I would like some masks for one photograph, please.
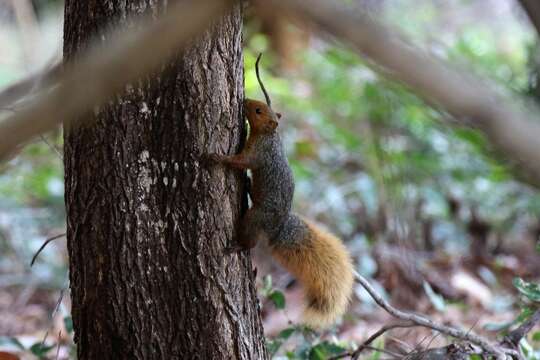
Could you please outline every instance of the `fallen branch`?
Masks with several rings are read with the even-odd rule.
[[[0,159],[4,158],[20,144],[52,128],[60,123],[66,124],[73,121],[82,114],[104,103],[124,89],[125,85],[155,70],[175,54],[175,50],[184,48],[209,25],[212,20],[223,14],[232,2],[225,0],[199,0],[193,1],[174,2],[165,15],[156,21],[146,19],[137,26],[138,32],[132,29],[116,33],[106,45],[97,46],[86,52],[78,55],[78,63],[65,66],[59,77],[58,84],[48,91],[41,93],[26,106],[15,114],[0,122]]]
[[[498,359],[505,359],[507,355],[519,357],[520,355],[518,351],[506,348],[500,345],[493,344],[488,340],[472,332],[436,323],[429,318],[419,315],[405,312],[397,309],[392,306],[378,294],[365,278],[358,274],[355,274],[355,280],[366,290],[376,303],[391,315],[398,319],[413,323],[419,326],[423,326],[458,339],[468,341],[481,347],[489,354],[494,355]]]
[[[464,71],[456,68],[429,55],[419,48],[412,45],[405,40],[374,20],[368,15],[339,4],[322,0],[305,1],[301,0],[258,0],[260,6],[267,6],[269,11],[261,13],[272,13],[277,10],[302,20],[319,30],[349,44],[360,53],[378,65],[376,69],[385,75],[409,86],[427,101],[444,109],[456,117],[482,130],[499,153],[512,161],[527,181],[540,188],[540,121],[536,122],[530,121],[531,118],[540,119],[540,111],[530,104],[530,108],[518,108],[513,101],[495,91],[495,87],[475,77],[466,75]]]
[[[466,344],[451,344],[444,347],[436,348],[432,348],[421,351],[415,351],[408,354],[401,359],[403,360],[467,360],[471,358],[471,355],[475,354],[480,355],[477,351]]]
[[[326,360],[336,360],[344,358],[348,356],[355,360],[359,358],[361,352],[365,349],[374,341],[388,331],[393,329],[400,328],[407,328],[417,326],[417,325],[411,322],[406,322],[402,323],[398,323],[386,325],[373,334],[361,344],[360,344],[356,350],[352,351],[345,352],[329,358]]]

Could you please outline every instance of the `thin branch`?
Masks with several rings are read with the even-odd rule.
[[[538,36],[539,34],[540,36],[540,2],[537,0],[519,0],[520,3],[522,7],[525,11],[528,17],[535,28]]]
[[[323,0],[258,0],[259,6],[266,6],[268,10],[261,14],[278,11],[304,21],[320,31],[347,43],[378,66],[376,70],[409,86],[427,101],[444,109],[456,117],[463,119],[483,131],[499,153],[512,160],[527,181],[540,188],[540,121],[534,122],[529,119],[540,119],[540,111],[531,104],[531,108],[516,108],[515,102],[495,91],[495,86],[489,86],[487,81],[482,81],[462,70],[429,55],[421,49],[412,45],[383,25],[361,12],[353,10],[344,5]]]
[[[106,45],[96,46],[77,57],[79,62],[64,67],[57,86],[33,99],[30,104],[20,111],[0,122],[0,159],[4,158],[20,144],[54,127],[60,123],[68,124],[95,107],[103,104],[113,96],[123,91],[128,83],[137,80],[142,76],[158,69],[166,60],[178,53],[173,50],[184,48],[190,44],[196,35],[205,30],[212,20],[225,12],[232,2],[228,0],[199,0],[193,1],[174,2],[165,15],[156,21],[147,18],[139,23],[138,31],[133,30],[117,32]]]
[[[375,340],[386,332],[393,329],[400,328],[408,328],[413,327],[418,325],[411,322],[406,322],[402,323],[398,323],[386,325],[384,326],[362,343],[356,350],[351,353],[351,359],[355,360],[359,358],[361,352],[369,346]]]
[[[47,239],[37,251],[34,255],[31,261],[30,266],[32,267],[38,256],[49,243],[57,239],[65,236],[66,234],[67,233],[64,233],[57,235]]]
[[[375,351],[389,355],[396,359],[402,359],[403,357],[403,355],[388,350],[375,347],[371,346],[372,345],[368,345],[364,348],[374,351]]]
[[[261,79],[259,69],[259,63],[262,56],[262,53],[260,53],[257,58],[256,61],[255,65],[256,75],[257,79],[265,97],[266,102],[269,108],[271,108],[271,100],[269,95]]]

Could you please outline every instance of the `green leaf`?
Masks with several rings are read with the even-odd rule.
[[[275,355],[281,346],[283,342],[279,340],[269,340],[267,339],[266,345],[267,349],[271,356]]]
[[[520,278],[514,278],[513,283],[513,285],[517,288],[519,292],[530,300],[536,302],[540,302],[540,286],[537,284],[527,282]]]
[[[478,149],[482,149],[485,148],[486,141],[482,134],[479,131],[467,128],[458,128],[454,130],[455,135],[460,139],[467,142],[472,145]]]
[[[326,357],[324,353],[321,348],[315,347],[313,348],[312,348],[309,355],[309,359],[312,360],[325,360],[326,358]]]
[[[345,348],[336,344],[326,341],[325,341],[318,344],[311,349],[309,359],[312,360],[319,360],[319,359],[323,360],[333,355],[336,355],[344,352],[347,350]]]
[[[276,338],[271,340],[267,338],[267,348],[271,355],[273,355],[277,353],[277,352],[283,344],[296,330],[295,328],[288,328],[283,330],[278,334]]]
[[[286,303],[284,294],[281,291],[277,290],[273,290],[269,295],[269,297],[272,301],[277,309],[284,309]]]
[[[277,337],[284,340],[286,340],[297,330],[294,328],[289,328],[282,330],[278,335]]]
[[[272,289],[272,276],[270,275],[265,275],[263,278],[263,284],[262,291],[265,296],[268,296]]]
[[[534,310],[533,309],[529,307],[524,307],[526,308],[523,308],[518,316],[514,322],[515,323],[521,323],[525,321],[531,317],[534,312]]]
[[[533,341],[540,341],[540,331],[536,331],[538,332],[533,333],[532,338]]]
[[[68,316],[64,317],[64,325],[68,334],[72,334],[73,330],[73,321],[71,316]]]
[[[296,360],[300,358],[292,351],[289,351],[284,355],[286,356],[288,360]]]
[[[370,360],[379,360],[381,358],[382,352],[377,350],[376,351],[375,350],[371,356],[370,355]]]
[[[40,342],[36,342],[38,343],[33,344],[30,348],[31,353],[35,355],[41,359],[44,359],[47,353],[57,345],[44,345]]]
[[[0,345],[12,345],[16,347],[21,350],[26,350],[25,346],[16,338],[14,337],[8,337],[0,336]]]
[[[436,310],[441,312],[445,311],[446,307],[446,304],[444,298],[439,294],[435,293],[435,292],[429,284],[428,282],[424,281],[423,284],[424,290],[430,301]]]

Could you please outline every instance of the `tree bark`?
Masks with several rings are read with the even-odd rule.
[[[124,95],[90,114],[95,120],[84,126],[72,126],[65,129],[65,194],[73,321],[79,359],[262,359],[268,358],[265,348],[251,262],[246,254],[225,255],[223,249],[232,244],[240,216],[247,206],[242,176],[231,170],[206,165],[201,159],[201,154],[213,152],[231,154],[239,152],[244,136],[242,113],[243,73],[241,38],[242,11],[238,4],[232,13],[216,24],[174,62],[163,66],[161,73],[128,86]],[[167,0],[65,0],[64,55],[69,62],[91,39],[107,39],[112,25],[130,26],[129,16],[145,12],[156,15],[166,10]]]

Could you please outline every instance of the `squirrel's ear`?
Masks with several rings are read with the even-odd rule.
[[[276,113],[277,118],[280,119],[281,119],[282,115],[281,113]]]

